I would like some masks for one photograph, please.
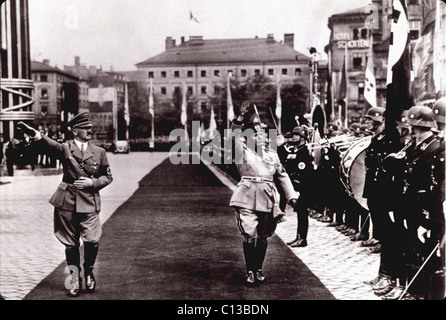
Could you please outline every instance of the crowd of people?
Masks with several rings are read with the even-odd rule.
[[[241,116],[236,119],[234,128],[251,128],[256,141],[266,140],[260,147],[247,152],[249,138],[245,140],[244,152],[258,160],[236,165],[241,178],[231,203],[236,209],[240,230],[246,241],[254,244],[259,235],[245,230],[271,230],[274,226],[265,227],[264,213],[254,204],[246,211],[246,199],[256,199],[248,193],[272,183],[280,196],[276,207],[273,199],[270,207],[274,217],[279,216],[276,211],[284,212],[287,204],[292,206],[297,215],[296,238],[287,244],[293,247],[308,247],[309,218],[316,219],[337,230],[362,246],[370,249],[371,254],[379,254],[380,264],[376,278],[364,281],[364,285],[370,285],[375,294],[386,300],[409,299],[443,299],[445,291],[444,216],[444,134],[446,98],[437,101],[433,107],[416,106],[404,111],[394,126],[386,125],[384,108],[374,107],[369,109],[363,123],[352,124],[348,129],[329,122],[321,135],[317,126],[302,124],[277,139],[277,161],[268,150],[268,139],[264,138],[265,131],[258,116],[245,116],[249,109],[245,103]],[[253,270],[249,265],[251,260],[249,253],[246,257],[248,282],[253,283],[259,268]],[[283,180],[290,181],[297,197],[283,185]],[[283,178],[282,167],[289,178]],[[262,240],[265,244],[267,236],[262,236]],[[265,277],[260,268],[261,280]]]
[[[59,167],[60,163],[54,155],[38,148],[35,142],[25,132],[17,131],[14,137],[10,141],[2,142],[1,154],[2,153],[2,164],[4,160],[8,176],[14,176],[14,169],[23,169],[30,168],[33,172],[37,166],[45,168],[54,168]],[[39,125],[38,128],[39,132],[44,135],[49,137],[52,139],[61,143],[65,141],[65,136],[61,129],[60,125],[54,126]]]

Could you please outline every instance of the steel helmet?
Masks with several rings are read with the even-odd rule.
[[[440,123],[445,124],[445,117],[446,101],[446,97],[442,97],[436,101],[433,107],[434,118],[437,123]]]
[[[379,122],[383,122],[384,112],[385,112],[385,108],[379,107],[373,107],[369,109],[365,117],[373,120]]]
[[[415,106],[411,108],[408,110],[407,122],[412,126],[430,128],[434,129],[437,128],[436,121],[435,123],[434,116],[434,112],[429,107],[423,106]]]
[[[407,121],[407,117],[408,117],[409,110],[404,110],[402,113],[399,121],[397,121],[398,125],[403,128],[409,128],[410,126]]]

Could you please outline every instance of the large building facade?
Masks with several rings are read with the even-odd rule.
[[[243,83],[249,78],[257,74],[269,77],[274,84],[278,81],[282,84],[297,82],[309,90],[310,84],[310,57],[294,50],[294,34],[285,34],[283,43],[276,41],[271,33],[265,38],[237,39],[215,39],[207,40],[200,36],[192,37],[186,42],[183,37],[178,45],[171,37],[166,37],[166,50],[162,53],[136,64],[139,75],[143,74],[143,78],[148,83],[151,77],[153,81],[154,91],[158,101],[167,101],[173,98],[174,94],[186,87],[189,102],[194,104],[194,113],[199,113],[206,109],[210,102],[211,97],[219,93],[223,87],[226,87],[228,76]],[[309,112],[310,104],[307,100],[302,110]],[[234,100],[234,104],[239,102]]]
[[[30,52],[28,0],[8,0],[0,5],[0,53],[1,77],[0,86],[1,90],[0,97],[0,134],[6,142],[14,136],[16,125],[18,121],[30,121],[34,120],[33,104],[33,83],[31,79],[31,71]]]
[[[33,61],[31,67],[33,80],[35,85],[34,96],[34,106],[35,124],[47,127],[60,125],[66,122],[78,112],[79,108],[79,79],[74,75],[59,69],[50,65],[48,60],[43,60],[43,62]]]

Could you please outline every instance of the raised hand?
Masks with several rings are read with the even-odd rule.
[[[250,101],[246,101],[244,102],[243,102],[239,110],[240,114],[241,115],[245,115],[248,111],[251,104]]]

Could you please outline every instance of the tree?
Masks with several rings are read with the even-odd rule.
[[[275,115],[277,86],[271,79],[271,78],[261,74],[257,74],[247,79],[244,83],[240,82],[238,78],[231,79],[231,94],[236,116],[238,115],[238,108],[242,102],[248,100],[256,104],[261,120],[267,124],[269,128],[274,128],[273,113]],[[306,112],[305,107],[309,91],[300,83],[295,81],[290,84],[284,82],[281,87],[282,113],[282,131],[286,132],[291,130],[296,126],[295,115],[301,116]],[[227,86],[221,87],[211,99],[211,104],[213,104],[215,113],[221,112],[223,123],[226,121],[227,105]]]

